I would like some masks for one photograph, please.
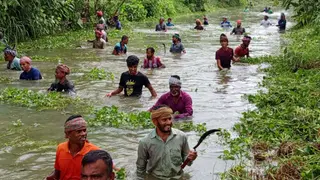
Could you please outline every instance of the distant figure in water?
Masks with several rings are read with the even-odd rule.
[[[152,47],[150,47],[146,49],[146,58],[145,58],[143,63],[142,68],[165,68],[165,65],[161,62],[160,58],[154,55],[155,51],[156,50]]]
[[[41,74],[39,70],[31,66],[31,59],[29,57],[23,56],[25,57],[21,57],[20,62],[21,68],[22,66],[23,71],[20,75],[20,80],[38,80],[42,79],[42,78]]]
[[[4,57],[5,61],[8,61],[7,68],[7,69],[20,71],[22,70],[20,64],[20,59],[16,57],[17,55],[16,51],[12,49],[8,48],[7,47],[4,51]]]
[[[199,30],[204,30],[204,29],[200,20],[201,19],[196,19],[196,27],[195,25],[194,29]]]
[[[125,35],[123,37],[122,35],[121,42],[117,43],[115,46],[112,54],[115,55],[119,55],[126,54],[127,52],[127,46],[129,39],[129,37]]]
[[[268,11],[268,7],[265,7],[264,10],[260,11],[263,12],[267,13]]]
[[[156,26],[155,31],[167,31],[167,28],[164,22],[164,18],[160,18],[159,20],[159,24],[157,25]]]
[[[241,20],[237,20],[237,27],[234,28],[230,34],[230,35],[234,34],[237,35],[241,35],[245,33],[245,28],[242,27],[241,24],[242,26]]]
[[[119,21],[119,17],[120,16],[116,15],[113,17],[113,21],[115,22],[115,27],[117,30],[121,30],[122,28],[121,22]]]
[[[205,25],[209,25],[209,23],[207,18],[204,14],[203,21],[204,26]]]
[[[101,31],[96,30],[95,32],[95,36],[96,38],[93,42],[93,48],[100,49],[104,49],[105,45],[106,45],[106,41],[103,39],[102,38],[103,35]]]
[[[232,26],[230,22],[228,21],[226,17],[223,17],[223,21],[221,23],[221,27],[226,28],[231,28]]]
[[[170,18],[168,18],[166,25],[167,27],[171,27],[175,25],[172,23],[172,19]]]
[[[286,29],[286,18],[284,13],[281,13],[280,19],[279,19],[278,23],[277,27],[278,26],[280,31],[285,31]]]
[[[272,12],[271,7],[268,8],[266,13],[271,14],[273,14],[273,10]]]
[[[116,95],[120,93],[124,90],[124,95],[128,97],[129,96],[133,96],[140,97],[142,93],[142,90],[143,86],[147,87],[151,93],[152,97],[156,97],[157,96],[156,92],[153,88],[147,76],[138,71],[139,58],[134,55],[132,55],[127,58],[126,62],[127,62],[128,71],[122,73],[120,79],[119,85],[117,89],[107,94],[106,96],[109,97]]]
[[[102,34],[102,39],[106,41],[107,43],[108,41],[107,34],[105,30],[104,31],[104,26],[101,24],[97,24],[96,29],[96,30],[101,32]]]
[[[70,70],[68,66],[63,64],[61,64],[56,67],[55,76],[56,79],[54,83],[53,82],[48,90],[49,91],[65,92],[70,93],[75,93],[74,87],[73,83],[66,78],[66,76],[70,74]]]
[[[265,26],[263,27],[268,27],[272,25],[273,24],[269,21],[269,17],[267,15],[263,17],[265,18],[261,21],[260,25]]]
[[[233,49],[228,47],[228,38],[223,36],[220,36],[220,43],[222,47],[217,51],[216,52],[217,68],[218,66],[219,70],[228,69],[230,69],[231,65],[231,61],[235,59],[234,58]]]
[[[172,37],[172,46],[170,48],[170,52],[173,53],[186,53],[185,49],[182,43],[181,44],[181,40],[179,34],[174,34]]]
[[[250,44],[251,40],[251,37],[249,36],[244,36],[242,40],[243,43],[235,49],[235,54],[234,52],[235,60],[236,62],[240,62],[241,59],[239,58],[247,57],[247,58],[251,57],[249,55],[249,48],[248,48]]]

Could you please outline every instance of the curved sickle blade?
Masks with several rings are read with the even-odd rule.
[[[220,131],[219,129],[212,129],[208,131],[203,134],[200,138],[196,146],[193,147],[193,149],[196,149],[202,142],[206,137],[213,133]]]

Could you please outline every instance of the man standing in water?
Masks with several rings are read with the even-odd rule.
[[[150,82],[148,78],[143,74],[137,70],[137,68],[139,63],[139,59],[136,55],[132,55],[127,58],[127,63],[128,71],[122,73],[120,80],[119,87],[115,90],[114,91],[107,94],[106,96],[109,97],[116,95],[120,93],[124,90],[125,97],[126,96],[141,96],[143,86],[147,87],[151,93],[152,97],[156,97],[157,95]]]
[[[230,69],[231,65],[231,62],[234,58],[233,49],[228,47],[228,38],[223,36],[220,36],[220,42],[222,47],[217,51],[216,52],[217,68],[218,66],[219,70],[222,70],[226,68],[226,69]]]
[[[153,108],[163,104],[164,105],[166,105],[172,109],[174,113],[173,118],[178,119],[188,117],[193,115],[192,100],[192,99],[189,94],[181,90],[181,82],[180,77],[176,75],[172,75],[169,80],[169,85],[170,91],[164,94],[160,97],[156,103],[149,111],[151,111]]]
[[[138,156],[136,164],[137,166],[137,175],[139,180],[144,180],[146,176],[150,176],[154,178],[163,179],[179,179],[181,176],[180,171],[180,167],[184,160],[188,159],[192,161],[197,158],[197,152],[193,151],[190,151],[188,143],[187,136],[181,131],[177,129],[172,128],[172,111],[169,107],[165,106],[156,106],[151,111],[151,117],[152,121],[156,128],[150,132],[147,136],[140,140],[138,150]]]
[[[234,28],[230,34],[231,36],[232,34],[239,35],[243,35],[241,34],[245,33],[245,27],[244,29],[241,25],[241,20],[237,20],[237,27]]]
[[[4,51],[4,57],[5,61],[8,61],[7,68],[8,69],[12,70],[16,70],[20,71],[22,70],[20,64],[20,59],[16,57],[17,55],[16,51],[12,49],[8,48],[7,47]]]
[[[54,167],[55,169],[52,175],[48,176],[46,180],[61,180],[80,179],[81,169],[81,162],[85,154],[86,154],[90,151],[99,149],[98,147],[92,144],[87,141],[87,124],[81,115],[71,115],[66,121],[64,125],[65,131],[65,137],[69,139],[66,142],[59,144],[56,153],[56,158]]]
[[[232,26],[230,22],[228,20],[227,22],[227,17],[223,17],[223,21],[221,23],[221,27],[224,28],[231,28]]]
[[[181,44],[181,40],[179,34],[174,34],[172,37],[172,46],[170,48],[170,52],[173,53],[186,53],[185,49],[182,43]]]
[[[249,55],[249,51],[248,47],[251,41],[251,37],[250,36],[247,36],[243,37],[242,41],[243,43],[235,49],[235,61],[238,62],[240,61],[240,58],[242,58],[246,56],[248,59]]]
[[[117,43],[115,46],[112,54],[115,55],[119,55],[126,54],[127,52],[127,46],[129,39],[129,37],[125,35],[123,37],[122,35],[121,42]]]
[[[167,28],[164,22],[164,18],[160,18],[159,23],[160,24],[156,25],[155,31],[167,31]]]
[[[264,16],[264,18],[261,22],[260,25],[261,25],[265,27],[271,26],[273,24],[269,21],[269,17],[268,16]]]
[[[103,34],[101,31],[97,30],[95,32],[95,36],[96,38],[93,42],[93,48],[100,49],[104,49],[104,48],[106,45],[106,41],[102,38]]]
[[[279,22],[278,20],[278,25],[276,26],[278,26],[280,31],[285,31],[286,27],[286,18],[284,13],[281,13],[281,16]]]
[[[102,24],[103,25],[105,30],[108,28],[105,20],[103,17],[103,12],[101,11],[97,11],[97,14],[96,12],[98,19],[98,23],[96,24]]]

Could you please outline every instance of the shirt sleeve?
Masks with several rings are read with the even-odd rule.
[[[69,81],[68,82],[66,85],[66,88],[68,88],[64,90],[67,92],[75,92],[73,83]]]
[[[215,54],[216,58],[215,56],[216,60],[220,60],[220,56],[219,51],[216,51],[216,56]]]
[[[181,114],[176,115],[175,117],[176,119],[181,118],[182,118],[186,117],[191,116],[193,115],[192,100],[190,96],[188,95],[187,94],[184,100],[185,102],[185,108],[186,112]]]
[[[138,157],[136,163],[137,168],[136,172],[137,174],[138,180],[144,180],[146,172],[146,169],[148,157],[148,153],[146,148],[145,147],[144,143],[141,141],[139,142],[138,151]]]
[[[149,111],[152,111],[150,110],[157,106],[165,104],[165,94],[163,95],[157,100],[156,104],[149,109]]]
[[[23,71],[20,75],[19,79],[22,80],[23,78]]]
[[[163,65],[160,58],[158,56],[156,60],[157,60],[157,63],[158,67],[159,67]]]
[[[233,27],[232,33],[236,33],[235,27],[234,29]]]
[[[34,71],[32,80],[39,80],[41,76],[39,71]]]
[[[238,46],[235,50],[235,53],[234,53],[237,57],[240,53],[240,48]]]
[[[243,33],[245,33],[245,28],[243,28]]]
[[[119,87],[120,87],[124,88],[125,86],[125,82],[126,84],[124,74],[122,73],[120,78]]]
[[[120,47],[116,45],[114,48],[114,49],[118,55],[121,51],[121,48]]]
[[[188,142],[187,137],[185,134],[183,138],[182,153],[182,159],[185,160],[186,160],[190,150]],[[187,164],[190,165],[191,165],[191,163]]]
[[[150,85],[151,84],[147,76],[144,75],[144,86],[146,87]]]
[[[185,50],[184,46],[182,45],[184,44],[180,44],[181,46],[180,47],[181,51]]]
[[[55,170],[59,170],[60,172],[60,170],[59,161],[58,163],[59,159],[59,153],[60,149],[59,151],[59,145],[56,151],[56,157],[54,166]]]
[[[56,89],[56,83],[52,83],[50,87],[49,86],[48,91],[55,91]]]
[[[148,62],[147,58],[144,58],[143,67],[144,68],[148,68]]]

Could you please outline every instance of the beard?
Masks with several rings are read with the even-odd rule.
[[[166,133],[170,133],[171,131],[172,123],[169,124],[161,125],[159,123],[158,127],[161,132]]]

